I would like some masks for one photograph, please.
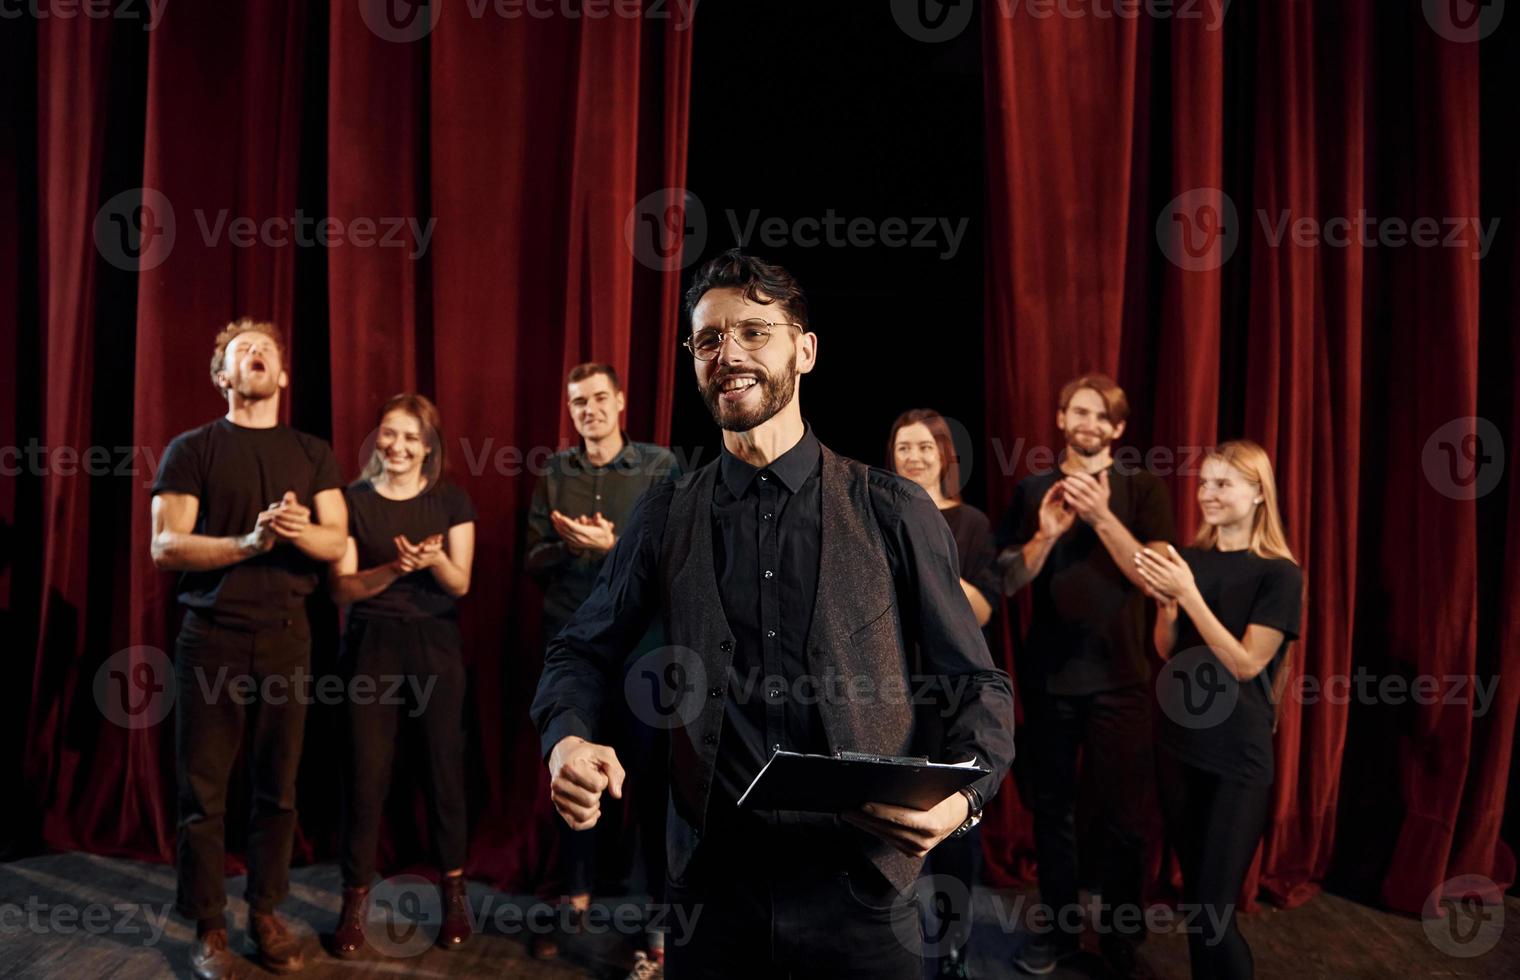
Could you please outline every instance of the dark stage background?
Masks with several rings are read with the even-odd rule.
[[[121,727],[103,717],[92,687],[105,660],[130,646],[167,648],[177,622],[172,582],[147,560],[147,483],[167,439],[224,411],[204,374],[212,334],[234,315],[270,316],[291,330],[291,423],[331,439],[344,468],[356,474],[378,402],[411,387],[440,402],[459,479],[481,510],[475,585],[464,612],[471,666],[472,874],[509,888],[546,888],[552,845],[542,763],[525,712],[538,673],[537,592],[518,570],[531,478],[496,450],[558,447],[571,434],[560,391],[565,368],[587,358],[611,360],[628,378],[630,433],[671,443],[688,459],[711,460],[718,442],[678,351],[677,296],[694,263],[734,243],[735,227],[777,218],[784,231],[748,245],[792,267],[810,292],[822,363],[803,385],[808,417],[833,448],[880,464],[889,421],[905,407],[933,406],[961,423],[972,459],[966,497],[997,517],[1036,447],[1052,446],[1055,392],[1067,377],[1093,367],[1117,374],[1135,405],[1126,445],[1174,452],[1242,434],[1264,443],[1276,462],[1291,543],[1309,573],[1308,618],[1294,673],[1500,677],[1492,703],[1289,705],[1283,710],[1276,809],[1249,893],[1296,905],[1324,884],[1409,912],[1457,874],[1514,882],[1514,743],[1520,657],[1520,487],[1493,453],[1520,435],[1516,156],[1509,139],[1520,67],[1515,14],[1480,43],[1444,39],[1421,3],[1232,3],[1220,20],[1007,17],[985,4],[957,31],[908,20],[910,4],[704,3],[692,31],[673,20],[507,19],[444,2],[435,22],[375,20],[375,3],[273,1],[169,7],[153,31],[129,20],[8,20],[0,52],[8,92],[1,227],[0,445],[53,450],[0,485],[0,614],[7,643],[7,774],[23,805],[4,808],[6,856],[68,848],[168,861],[174,834],[169,726]],[[1441,247],[1273,245],[1257,216],[1349,215],[1499,219],[1487,258]],[[334,711],[315,708],[302,772],[300,861],[329,856],[336,822]],[[1031,877],[1032,837],[1012,779],[986,822],[987,876],[997,884]],[[233,243],[216,222],[331,215],[353,233],[335,247]],[[808,246],[797,221],[938,222],[930,245]],[[418,808],[403,779],[385,844],[389,869],[420,860]],[[425,249],[364,246],[356,219],[437,219]],[[1229,199],[1236,229],[1191,252],[1176,230]],[[61,448],[107,447],[109,474],[75,474]],[[1164,462],[1181,527],[1195,527],[1191,480]],[[1492,458],[1460,481],[1443,468],[1442,443]],[[318,602],[318,670],[334,658],[334,613]],[[998,654],[1015,663],[1018,605]]]

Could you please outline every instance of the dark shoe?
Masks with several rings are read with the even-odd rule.
[[[1014,957],[1014,963],[1022,972],[1032,975],[1045,975],[1054,971],[1059,962],[1072,956],[1077,952],[1077,947],[1068,943],[1056,943],[1045,937],[1028,935]]]
[[[446,949],[457,949],[470,938],[473,932],[467,895],[467,886],[464,875],[442,875],[440,886],[443,919],[436,944]]]
[[[197,938],[190,946],[190,964],[193,975],[202,980],[231,980],[239,975],[236,970],[236,958],[229,948],[227,929],[212,929]]]
[[[534,959],[543,960],[553,960],[559,956],[560,949],[556,935],[553,931],[545,933],[535,933],[530,941],[530,954]]]
[[[248,937],[252,955],[268,970],[277,974],[292,974],[304,968],[304,958],[298,941],[290,932],[282,920],[275,914],[251,913]]]
[[[364,927],[368,912],[369,888],[347,888],[343,888],[343,899],[339,922],[334,932],[332,950],[336,956],[346,959],[356,957],[364,951],[367,945]]]

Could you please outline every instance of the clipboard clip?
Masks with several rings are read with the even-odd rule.
[[[837,750],[832,754],[837,758],[849,761],[876,762],[904,764],[929,764],[929,757],[889,757],[868,753],[864,753],[841,750]]]

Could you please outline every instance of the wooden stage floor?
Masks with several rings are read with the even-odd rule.
[[[193,928],[171,912],[175,880],[169,867],[81,854],[36,856],[0,866],[0,976],[89,980],[187,977],[186,955]],[[1243,918],[1241,927],[1252,945],[1260,978],[1520,978],[1520,898],[1508,897],[1503,908],[1478,909],[1488,920],[1431,923],[1370,908],[1330,895],[1323,895],[1290,912],[1269,909]],[[631,952],[617,929],[572,938],[560,960],[539,963],[527,954],[527,929],[520,914],[531,910],[531,897],[502,895],[473,882],[469,891],[475,910],[489,914],[485,928],[463,951],[447,952],[424,945],[417,955],[340,962],[324,951],[320,937],[334,926],[340,902],[337,867],[329,864],[293,869],[291,894],[281,911],[306,940],[308,966],[299,976],[313,978],[451,977],[600,978],[624,976]],[[986,979],[1023,977],[1010,963],[1017,935],[1005,925],[1028,893],[977,890],[971,973]],[[1143,955],[1159,978],[1187,978],[1186,945],[1181,934],[1159,932],[1146,941]],[[246,920],[241,879],[229,880],[232,945],[239,949]],[[1097,957],[1086,952],[1051,975],[1057,978],[1104,977]],[[624,916],[643,909],[642,900],[630,900],[610,910]],[[244,960],[247,976],[273,976]],[[1488,951],[1476,956],[1453,955],[1481,947]]]

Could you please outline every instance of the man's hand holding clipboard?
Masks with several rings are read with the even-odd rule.
[[[970,804],[964,792],[956,791],[929,810],[920,810],[880,803],[869,803],[857,810],[841,813],[841,819],[878,837],[910,857],[921,858],[962,825],[968,819]]]

